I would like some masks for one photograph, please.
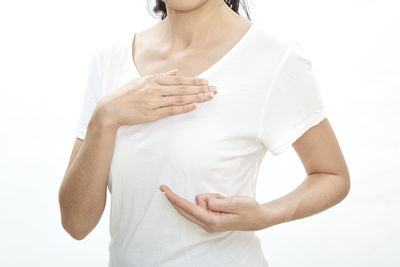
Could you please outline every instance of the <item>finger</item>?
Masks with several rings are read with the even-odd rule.
[[[208,207],[210,210],[223,212],[230,213],[238,213],[238,206],[236,201],[235,198],[231,197],[229,198],[222,199],[220,198],[212,198],[208,199]]]
[[[218,231],[225,231],[231,229],[231,226],[236,224],[239,218],[237,214],[225,213],[216,212],[219,219],[218,220],[219,222],[218,227]],[[201,226],[205,230],[209,229],[209,226],[191,215],[178,207],[174,204],[171,203],[178,212],[183,216],[189,220]],[[213,213],[215,212],[213,211],[209,211]]]
[[[236,214],[225,213],[215,212],[216,216],[218,216],[218,222],[219,220],[218,227],[218,231],[225,231],[231,229],[230,227],[236,223],[238,219],[238,215]],[[199,225],[204,229],[208,231],[211,228],[205,223],[204,223],[191,215],[175,205],[175,204],[171,203],[178,212],[179,213],[186,218],[191,221]],[[209,211],[209,212],[214,213],[213,211]],[[167,198],[168,198],[166,194],[164,194]]]
[[[190,95],[194,95],[208,93],[213,92],[211,93],[217,94],[217,90],[216,86],[212,85],[196,85],[198,86],[190,85],[161,85],[159,86],[158,87],[159,95],[164,96],[171,96]]]
[[[204,228],[207,228],[207,225],[202,222],[196,218],[186,212],[175,205],[176,204],[171,203],[172,205],[178,212],[180,214],[187,219],[192,222],[195,223]],[[166,197],[168,198],[167,195]]]
[[[169,75],[155,75],[155,82],[159,83],[161,85],[208,85],[208,80],[202,78],[178,75],[171,76]]]
[[[170,70],[166,72],[168,75],[176,75],[178,70],[177,68]]]
[[[152,111],[154,116],[158,119],[164,118],[169,116],[176,115],[189,112],[197,108],[197,103],[189,103],[191,104],[183,105],[174,105],[158,108],[156,108]]]
[[[204,196],[200,197],[202,196],[196,196],[196,203],[203,208],[207,210],[208,210],[208,206]]]
[[[164,185],[162,188],[166,195],[169,201],[184,211],[197,219],[203,223],[207,225],[209,222],[213,220],[213,216],[215,216],[216,215],[209,212],[200,206],[196,205],[185,199],[175,194],[169,187]]]
[[[206,209],[208,209],[208,201],[210,197],[214,197],[222,199],[225,198],[225,197],[217,193],[207,193],[203,194],[200,194],[196,196],[196,203],[202,207]]]
[[[212,92],[208,93],[205,93],[193,95],[182,96],[182,95],[178,96],[174,96],[162,97],[159,101],[158,108],[163,107],[173,106],[180,105],[186,105],[192,103],[198,103],[205,102],[211,100],[214,96]]]

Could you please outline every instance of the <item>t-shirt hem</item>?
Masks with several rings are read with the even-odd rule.
[[[76,137],[82,140],[83,140],[85,139],[86,131],[82,129],[77,129],[75,135]]]

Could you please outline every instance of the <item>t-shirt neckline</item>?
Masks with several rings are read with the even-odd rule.
[[[244,35],[240,38],[232,48],[227,52],[216,62],[201,73],[196,75],[196,77],[205,77],[209,75],[219,68],[222,64],[230,58],[234,56],[236,52],[237,51],[243,46],[246,41],[250,37],[252,33],[255,29],[257,25],[253,22],[252,21],[251,25]],[[128,63],[131,70],[134,73],[140,77],[144,77],[140,73],[133,59],[132,51],[133,47],[133,43],[136,36],[136,31],[133,36],[133,38],[129,38],[130,42],[128,48],[129,46],[128,53]]]

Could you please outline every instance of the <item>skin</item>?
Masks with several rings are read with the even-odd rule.
[[[227,197],[217,194],[209,193],[196,196],[196,205],[176,194],[166,185],[160,185],[160,189],[178,212],[187,219],[197,224],[210,233],[231,230],[251,230],[256,231],[282,223],[306,217],[320,212],[338,203],[346,197],[350,188],[350,178],[348,170],[337,140],[327,118],[317,125],[311,128],[292,144],[308,175],[299,186],[284,196],[262,204],[258,203],[255,199],[245,196],[235,196]]]
[[[203,0],[182,1],[178,0],[165,0],[168,14],[167,18],[137,36],[134,58],[142,77],[132,80],[99,101],[89,122],[85,140],[76,139],[59,193],[60,208],[63,228],[75,239],[81,240],[91,232],[100,220],[106,204],[107,182],[118,126],[152,121],[192,110],[196,107],[184,109],[184,105],[196,102],[200,103],[213,99],[204,95],[205,91],[216,90],[210,86],[206,88],[196,83],[194,77],[215,63],[234,45],[247,30],[250,24],[248,20],[234,12],[221,1]],[[349,172],[331,126],[327,119],[313,127],[297,140],[293,145],[307,172],[308,176],[301,185],[287,195],[264,204],[257,203],[254,199],[243,196],[233,196],[227,197],[210,193],[198,195],[194,204],[178,196],[166,185],[161,185],[160,190],[164,191],[167,198],[182,216],[199,225],[208,232],[231,230],[257,230],[277,224],[311,215],[323,210],[341,201],[348,193],[350,186]],[[164,74],[172,68],[179,68],[179,73]],[[184,85],[192,85],[191,89],[181,90]],[[150,75],[157,72],[161,75]]]
[[[348,195],[350,188],[350,175],[343,155],[333,130],[328,119],[324,119],[321,123],[311,128],[292,144],[308,175],[299,186],[287,194],[277,199],[261,204],[254,199],[246,196],[235,196],[227,197],[217,194],[209,193],[196,196],[196,204],[178,196],[166,185],[160,185],[160,189],[178,212],[187,219],[201,226],[205,231],[210,232],[233,230],[260,230],[275,225],[313,215],[329,208],[343,200]],[[186,8],[179,2],[184,2],[188,5],[193,5],[195,1],[176,1],[166,1],[168,8],[167,12],[171,22],[171,29],[175,33],[177,42],[190,34],[185,34],[185,30],[195,27],[201,29],[201,24],[214,24],[213,18],[223,18],[223,15],[208,15],[219,11],[218,9],[210,10],[208,4],[213,5],[212,1],[200,1],[206,4],[199,8],[197,15],[193,12],[180,12]],[[198,31],[191,33],[196,36]],[[188,20],[186,14],[191,14]],[[207,7],[207,11],[203,12]]]
[[[116,135],[118,128],[122,125],[130,125],[153,121],[170,116],[192,111],[196,108],[192,103],[201,103],[213,99],[212,93],[216,87],[211,85],[204,85],[201,78],[177,76],[175,71],[169,74],[159,73],[134,79],[100,99],[88,124],[85,140],[76,139],[67,169],[59,191],[59,201],[63,228],[74,238],[80,240],[87,236],[97,224],[101,217],[106,203],[106,192],[109,171],[113,154]]]
[[[182,1],[164,1],[167,5],[167,10],[168,16],[163,20],[146,30],[138,33],[134,45],[135,64],[141,75],[145,75],[150,73],[154,73],[173,68],[179,68],[178,75],[191,76],[196,76],[207,69],[225,55],[228,50],[230,50],[247,31],[251,25],[250,21],[236,13],[222,1],[197,1],[193,0],[189,1]]]

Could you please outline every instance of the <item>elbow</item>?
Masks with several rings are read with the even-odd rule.
[[[342,200],[346,198],[348,195],[350,191],[351,185],[350,175],[347,171],[346,173],[340,175],[342,182]]]
[[[64,229],[70,236],[76,240],[82,240],[86,237],[88,233],[70,223],[65,222],[65,220],[62,220],[62,225]]]
[[[87,235],[84,235],[76,233],[69,233],[71,237],[75,238],[74,239],[79,241],[84,239],[86,236]]]
[[[71,212],[64,208],[63,210],[62,205],[60,205],[61,209],[61,223],[64,230],[73,238],[77,240],[81,240],[85,238],[86,237],[88,233],[87,228],[85,228],[83,223],[75,216],[71,215]]]
[[[59,195],[59,203],[60,207],[61,223],[63,228],[70,236],[76,240],[82,240],[86,237],[88,233],[87,229],[85,229],[84,224],[83,225],[81,221],[80,223],[76,214],[71,208],[65,196],[65,194],[60,188]]]
[[[84,238],[88,235],[81,232],[76,231],[72,232],[73,231],[69,232],[68,232],[73,239],[74,237],[74,239],[79,241],[84,239]]]

